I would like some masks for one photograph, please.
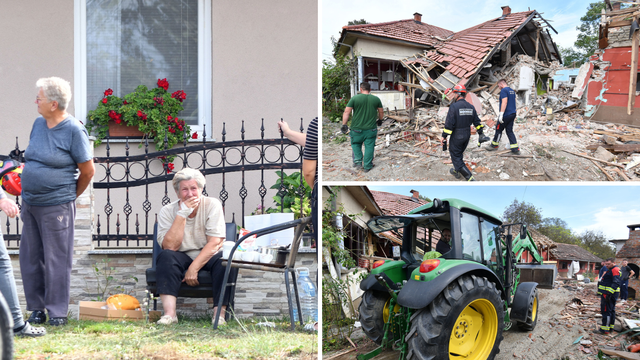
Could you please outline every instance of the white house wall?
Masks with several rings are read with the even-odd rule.
[[[357,56],[369,57],[392,60],[400,60],[413,55],[421,49],[419,47],[405,46],[392,43],[381,42],[380,40],[376,40],[364,38],[359,38],[354,45],[354,51]]]

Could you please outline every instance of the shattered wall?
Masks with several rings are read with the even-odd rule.
[[[622,26],[620,27],[610,28],[608,32],[608,48],[621,47],[631,47],[632,45],[631,39],[629,37],[630,30],[630,26]]]

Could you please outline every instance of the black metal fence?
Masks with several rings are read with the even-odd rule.
[[[96,199],[93,240],[97,247],[152,247],[153,225],[161,206],[170,203],[169,191],[173,191],[171,183],[174,173],[185,167],[197,168],[205,175],[219,175],[219,192],[210,196],[217,196],[224,207],[232,201],[237,208],[239,203],[239,213],[233,212],[233,221],[244,226],[244,215],[249,215],[252,209],[247,207],[247,199],[258,201],[260,208],[265,209],[265,200],[270,203],[269,190],[271,184],[265,184],[265,175],[274,178],[273,172],[280,170],[280,186],[272,191],[272,195],[280,198],[280,212],[285,211],[284,198],[293,191],[299,198],[301,210],[306,194],[303,176],[295,187],[285,177],[284,170],[302,171],[302,147],[281,136],[277,139],[265,139],[264,118],[261,122],[259,139],[247,139],[244,120],[240,132],[240,140],[227,141],[226,123],[222,126],[221,141],[207,141],[206,127],[199,137],[201,143],[189,142],[185,134],[182,146],[151,152],[150,143],[146,139],[138,146],[143,150],[142,154],[132,155],[129,138],[117,148],[124,150],[124,156],[114,156],[112,152],[113,142],[108,136],[104,141],[106,156],[94,158],[96,169],[93,185],[95,198],[104,198],[104,206],[100,208]],[[4,239],[9,247],[19,246],[20,230],[20,220],[7,219]],[[249,183],[260,183],[255,190],[248,189]],[[239,189],[236,194],[230,193],[230,184]],[[209,178],[203,193],[208,196]],[[162,205],[152,205],[160,197]],[[302,118],[299,131],[304,131]],[[141,203],[132,203],[142,198]]]

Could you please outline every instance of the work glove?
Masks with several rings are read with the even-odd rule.
[[[384,120],[385,119],[379,119],[378,121],[377,119],[377,123],[376,121],[377,126],[381,126]]]
[[[348,132],[348,127],[346,124],[341,126],[341,131],[343,134],[347,134]]]
[[[445,137],[442,142],[442,147],[443,151],[447,151],[447,140]]]
[[[505,123],[503,121],[504,112],[500,112],[497,120],[497,121],[501,124]]]

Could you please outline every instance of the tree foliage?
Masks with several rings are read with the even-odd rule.
[[[603,233],[598,231],[588,230],[580,234],[576,234],[569,228],[567,222],[559,218],[555,217],[551,218],[544,218],[540,210],[532,204],[514,199],[514,201],[506,208],[502,217],[505,223],[517,223],[521,222],[545,235],[553,241],[558,243],[575,244],[597,256],[603,259],[611,257],[615,257],[616,252],[614,246],[610,244],[607,238]]]
[[[350,87],[352,79],[355,75],[356,67],[356,60],[342,55],[336,55],[334,61],[323,60],[322,73],[323,113],[327,117],[332,121],[336,121],[336,118],[339,119],[346,105],[347,100],[350,96]]]
[[[505,209],[502,218],[505,223],[523,223],[532,228],[537,229],[542,222],[543,218],[540,210],[533,205],[524,201],[520,202],[516,199]]]
[[[589,57],[593,54],[598,47],[599,27],[601,12],[605,7],[604,1],[600,1],[598,2],[590,3],[584,16],[580,18],[582,25],[575,27],[579,32],[577,39],[574,43],[574,47],[560,49],[563,59],[564,65],[569,65],[573,63],[578,66],[588,61]]]
[[[574,244],[580,243],[578,237],[574,234],[565,221],[559,218],[544,218],[541,224],[537,230],[544,235],[548,237],[554,241],[559,243]]]
[[[615,247],[611,244],[609,242],[605,235],[600,231],[587,230],[579,236],[580,246],[585,249],[604,260],[610,258],[615,257],[616,251]]]

